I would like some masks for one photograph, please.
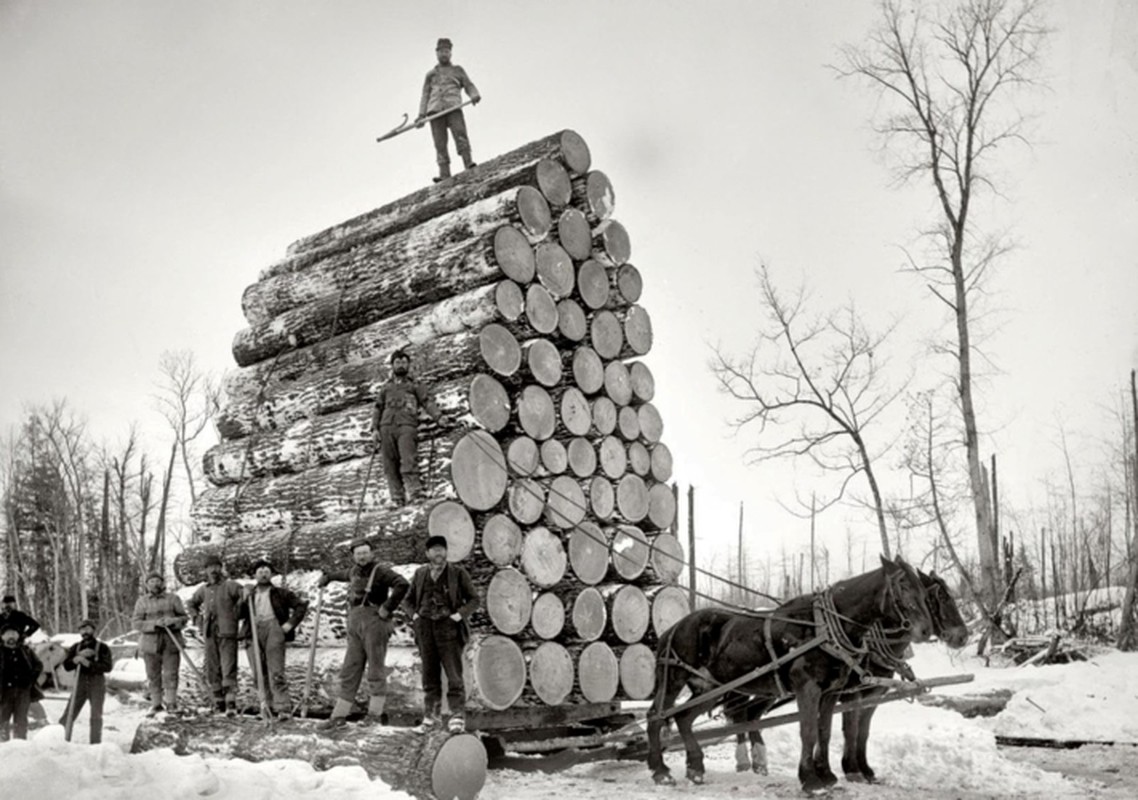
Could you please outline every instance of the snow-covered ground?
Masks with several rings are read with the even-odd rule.
[[[973,683],[941,689],[946,693],[974,693],[1006,688],[1015,692],[1005,711],[992,719],[967,720],[950,711],[902,702],[882,706],[876,715],[869,756],[884,785],[839,784],[841,797],[856,799],[1093,797],[1118,798],[1138,796],[1138,781],[1129,780],[1138,764],[1138,747],[1096,748],[1092,751],[1032,751],[1055,754],[1053,758],[1025,758],[1019,750],[997,748],[994,735],[1138,743],[1138,655],[1107,651],[1085,663],[1039,667],[988,668],[978,660],[931,645],[918,647],[913,664],[919,676],[928,677],[968,672],[977,675]],[[362,769],[342,766],[322,773],[297,760],[256,764],[195,756],[179,757],[166,750],[128,756],[132,734],[145,709],[141,702],[108,698],[103,745],[86,746],[86,713],[76,725],[76,743],[64,743],[58,724],[34,731],[29,741],[0,744],[0,785],[6,798],[64,797],[73,800],[101,798],[316,798],[404,799],[408,796],[368,779]],[[707,746],[707,783],[696,787],[682,780],[676,788],[655,787],[643,762],[606,762],[584,765],[553,775],[502,770],[492,773],[481,796],[486,800],[519,800],[589,796],[591,800],[634,800],[665,797],[701,798],[801,796],[795,773],[798,754],[797,729],[792,725],[766,731],[771,773],[767,778],[734,771],[734,743]],[[1090,762],[1114,763],[1106,772],[1121,773],[1121,785],[1106,786]],[[59,718],[63,698],[51,697],[46,702],[49,718]],[[667,758],[677,776],[683,775],[683,753],[672,753]],[[839,766],[840,736],[833,746],[832,763]]]

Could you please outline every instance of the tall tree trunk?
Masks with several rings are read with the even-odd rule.
[[[1138,592],[1138,557],[1131,556],[1129,579],[1122,608],[1122,618],[1117,646],[1123,650],[1138,650],[1138,623],[1135,619],[1135,605]],[[1135,453],[1131,475],[1133,485],[1127,489],[1133,492],[1135,500],[1131,507],[1138,510],[1138,389],[1136,385],[1135,370],[1130,372],[1130,384],[1132,404],[1132,425]],[[1133,536],[1134,546],[1131,553],[1138,553],[1138,514],[1133,514],[1131,518],[1134,525]]]

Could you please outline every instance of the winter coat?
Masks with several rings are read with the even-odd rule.
[[[238,621],[243,611],[244,594],[241,584],[229,579],[223,579],[216,584],[206,583],[197,589],[187,604],[188,613],[195,618],[199,629],[205,638],[236,638],[238,631]]]
[[[156,654],[163,651],[167,645],[171,647],[170,636],[163,628],[167,629],[177,638],[179,645],[185,646],[181,631],[189,620],[180,597],[172,592],[163,592],[156,596],[148,592],[139,597],[134,608],[132,619],[133,626],[141,632],[140,645],[141,653]]]
[[[461,638],[464,643],[469,637],[468,618],[479,607],[479,598],[470,575],[466,569],[456,564],[448,563],[444,568],[443,576],[447,581],[447,598],[450,612],[460,614],[462,618],[461,629]],[[429,564],[418,568],[414,574],[404,605],[412,616],[418,613],[430,572]]]
[[[373,423],[377,431],[379,427],[398,426],[417,426],[421,407],[429,416],[436,419],[440,416],[440,411],[434,402],[428,395],[423,385],[407,378],[392,378],[382,386],[376,398],[373,414]]]
[[[35,619],[21,611],[15,609],[10,612],[0,612],[0,624],[6,623],[14,626],[20,633],[21,639],[25,639],[40,629],[40,625]]]
[[[452,64],[444,65],[440,64],[429,71],[426,76],[422,93],[419,116],[421,117],[459,105],[462,101],[461,93],[464,88],[471,99],[480,99],[479,93],[463,68]]]
[[[34,685],[43,668],[42,663],[31,648],[25,645],[18,645],[11,647],[0,645],[0,688],[4,689],[15,688],[29,688]]]
[[[355,565],[346,573],[328,573],[326,577],[331,581],[349,582],[348,606],[383,606],[391,615],[396,611],[408,590],[408,581],[390,568],[380,564],[368,564],[362,567]]]
[[[90,675],[103,675],[111,671],[113,667],[113,655],[108,645],[97,640],[89,641],[80,640],[68,648],[67,654],[62,664],[65,670],[71,671],[78,668],[80,677]],[[95,655],[88,667],[74,661],[81,650],[95,649]]]
[[[269,589],[269,600],[275,617],[280,625],[290,624],[290,630],[285,633],[285,641],[290,642],[295,639],[296,629],[305,616],[309,606],[308,602],[286,587],[271,585]],[[242,617],[246,626],[243,633],[243,638],[247,638],[251,629],[250,627],[255,608],[255,594],[257,587],[253,586],[245,603]]]

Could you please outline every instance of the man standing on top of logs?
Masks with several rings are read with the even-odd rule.
[[[232,717],[237,714],[237,646],[238,620],[242,612],[243,590],[239,583],[223,577],[221,559],[216,555],[207,555],[203,563],[207,581],[196,590],[188,603],[188,612],[193,616],[204,641],[204,671],[214,699],[214,710]]]
[[[179,595],[165,591],[165,581],[162,573],[155,571],[147,576],[145,593],[137,600],[132,617],[133,626],[141,632],[139,647],[142,654],[148,681],[151,707],[147,715],[151,717],[164,710],[175,712],[181,656],[181,649],[184,645],[181,630],[189,620]]]
[[[453,110],[430,121],[431,128],[439,169],[439,176],[434,179],[436,183],[451,176],[448,149],[448,128],[453,136],[457,152],[462,157],[466,170],[476,166],[473,160],[464,116],[461,107],[461,92],[465,90],[473,104],[478,104],[481,98],[479,92],[461,66],[451,64],[452,44],[448,38],[439,38],[435,52],[439,64],[427,73],[423,88],[419,114],[415,121],[416,127],[422,127],[426,117],[448,109]]]
[[[447,699],[450,716],[448,727],[452,732],[462,732],[465,727],[464,713],[465,697],[463,679],[462,652],[469,635],[467,620],[480,603],[470,575],[464,567],[447,562],[447,539],[440,535],[433,535],[426,539],[426,552],[429,563],[418,568],[412,579],[405,603],[411,614],[419,652],[425,706],[424,713],[424,727],[433,727],[440,724],[442,673],[445,669],[448,684]]]
[[[8,624],[18,631],[21,643],[40,628],[38,621],[17,609],[16,597],[10,593],[6,593],[3,598],[0,608],[0,624]]]
[[[262,682],[271,697],[272,710],[279,719],[292,716],[285,669],[285,645],[295,638],[296,629],[307,613],[308,603],[287,587],[275,586],[271,581],[274,570],[269,560],[261,559],[253,563],[251,571],[256,583],[249,591],[242,620],[245,627],[242,636],[252,668],[261,670]],[[256,634],[261,664],[254,664],[253,650],[249,647],[251,640],[250,631]],[[251,625],[252,618],[257,624]]]
[[[84,619],[79,625],[80,640],[70,647],[63,662],[64,669],[69,671],[76,670],[76,686],[59,722],[65,726],[65,741],[71,741],[73,726],[76,718],[89,699],[90,703],[89,744],[101,744],[104,700],[106,692],[106,674],[112,670],[113,664],[112,652],[107,644],[96,639],[94,621]]]
[[[394,629],[393,614],[408,591],[408,581],[390,568],[374,562],[373,544],[365,537],[351,542],[354,565],[347,573],[329,572],[321,577],[319,584],[322,588],[332,581],[349,582],[347,629],[347,651],[339,675],[340,689],[330,718],[323,727],[333,727],[344,723],[353,706],[366,663],[369,700],[367,715],[379,721],[384,709],[386,698],[386,675],[385,664],[388,641]]]
[[[417,456],[418,419],[420,408],[441,424],[447,424],[447,418],[428,395],[424,386],[409,377],[410,357],[402,348],[392,353],[390,358],[393,377],[381,387],[374,404],[372,425],[373,445],[380,448],[392,507],[401,506],[409,500],[421,499],[422,487],[418,473]]]

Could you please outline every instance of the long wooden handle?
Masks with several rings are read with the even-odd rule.
[[[320,586],[318,592],[314,622],[309,650],[305,681],[301,704],[301,718],[307,718],[308,712],[308,706],[310,698],[318,638],[319,627],[323,601],[324,587]]]

